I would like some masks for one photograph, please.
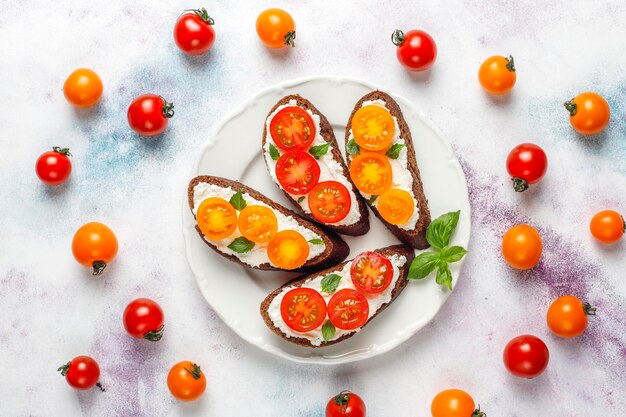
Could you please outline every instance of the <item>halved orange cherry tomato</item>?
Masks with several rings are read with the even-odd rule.
[[[393,118],[388,110],[380,106],[374,105],[362,106],[357,112],[352,119],[351,127],[356,143],[365,150],[372,151],[379,151],[384,150],[390,147],[395,131],[395,126]]]
[[[359,254],[352,262],[350,271],[352,282],[359,291],[366,294],[379,294],[385,291],[391,283],[393,278],[393,268],[389,259],[380,253],[369,251]]]
[[[270,208],[258,205],[251,205],[244,208],[240,213],[238,219],[238,227],[241,234],[252,242],[259,243],[269,242],[272,237],[276,234],[278,227],[276,214]]]
[[[396,225],[401,225],[407,223],[413,214],[415,207],[413,198],[409,192],[399,189],[390,189],[381,194],[378,200],[377,208],[382,217],[389,223]]]
[[[315,137],[316,131],[315,125],[313,120],[307,111],[299,107],[293,106],[286,107],[279,111],[272,119],[270,123],[270,134],[275,144],[281,149],[285,151],[296,150],[308,150]]]
[[[278,181],[282,188],[290,194],[301,195],[305,195],[319,182],[320,172],[320,167],[316,160],[307,152],[297,150],[285,152],[276,163],[276,174]]]
[[[308,258],[310,249],[308,243],[300,233],[292,230],[284,230],[279,232],[270,240],[267,251],[270,261],[275,265],[283,269],[289,270],[298,268],[304,264]]]
[[[345,330],[353,330],[362,326],[367,322],[369,315],[369,305],[367,300],[363,294],[353,289],[343,289],[334,294],[328,304],[328,313],[329,319],[333,325],[337,328]]]
[[[323,323],[326,317],[327,308],[325,300],[319,292],[313,289],[300,287],[291,290],[286,293],[282,299],[280,309],[282,319],[288,327],[297,332],[305,332],[316,329]]]
[[[227,201],[221,198],[215,197],[204,199],[198,209],[196,217],[199,228],[206,237],[214,241],[223,239],[231,235],[237,229],[237,216],[235,208]]]
[[[351,207],[351,200],[348,189],[342,184],[336,181],[325,181],[317,184],[311,191],[308,196],[308,205],[314,218],[323,223],[335,223],[345,218],[349,212]]]
[[[370,152],[363,152],[353,158],[350,164],[350,177],[357,188],[362,192],[373,195],[380,195],[390,187],[392,183],[392,169],[387,157],[381,154]]]

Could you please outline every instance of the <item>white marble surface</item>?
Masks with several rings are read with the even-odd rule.
[[[326,399],[343,388],[353,389],[366,400],[369,416],[428,416],[431,398],[440,390],[453,386],[468,390],[490,416],[621,416],[626,406],[626,327],[625,242],[609,248],[596,244],[587,232],[590,215],[608,207],[626,213],[626,54],[626,4],[620,0],[598,2],[578,1],[383,1],[215,2],[206,4],[216,21],[217,42],[207,58],[188,59],[175,48],[170,31],[181,9],[200,6],[198,2],[56,1],[0,2],[0,90],[3,106],[0,116],[0,142],[5,153],[0,170],[0,416],[322,416]],[[272,357],[243,342],[218,319],[201,297],[183,254],[179,203],[196,151],[221,119],[255,91],[283,80],[318,74],[354,76],[386,87],[414,101],[449,138],[466,170],[473,204],[473,238],[461,281],[437,318],[427,328],[391,353],[363,362],[337,367],[302,366]],[[107,223],[119,235],[120,256],[97,280],[73,260],[69,246],[75,228],[91,219]],[[545,311],[551,299],[566,292],[582,296],[600,307],[586,334],[577,340],[558,340],[545,327]],[[544,238],[545,256],[533,272],[513,273],[499,258],[500,237],[510,225],[524,220],[538,226]],[[519,380],[507,374],[501,362],[502,349],[509,339],[527,331],[545,339],[552,356],[547,372],[536,380]],[[153,91],[176,103],[176,114],[166,134],[156,140],[140,139],[127,128],[125,111],[133,96]],[[551,164],[542,184],[520,196],[512,192],[503,161],[514,144],[532,140],[545,148]],[[602,93],[612,106],[612,120],[606,132],[588,140],[572,131],[561,102],[586,89]],[[389,37],[394,28],[428,30],[438,42],[439,57],[430,74],[409,74],[398,65]],[[157,345],[128,338],[121,324],[121,314],[128,301],[141,295],[157,299],[166,312],[167,335]],[[259,44],[254,29],[256,14],[269,5],[287,8],[297,21],[297,48],[273,52]],[[209,381],[203,400],[188,405],[174,401],[164,383],[170,365],[186,358],[201,363]],[[495,99],[484,94],[475,78],[479,65],[489,54],[514,54],[519,79],[512,95]],[[105,97],[96,109],[77,111],[66,103],[61,90],[66,75],[78,66],[92,67],[104,79]],[[72,181],[56,190],[44,187],[33,173],[36,157],[53,145],[68,145],[74,154]],[[88,354],[100,361],[105,391],[73,392],[55,370],[60,364],[79,354]]]

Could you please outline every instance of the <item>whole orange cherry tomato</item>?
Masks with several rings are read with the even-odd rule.
[[[479,81],[483,88],[488,92],[492,94],[503,94],[509,92],[515,84],[516,80],[516,72],[514,64],[514,60],[512,56],[507,57],[501,56],[491,56],[481,64],[478,75]]]
[[[587,315],[595,315],[596,309],[588,303],[584,303],[575,296],[567,295],[557,298],[550,306],[547,313],[547,323],[552,332],[556,335],[565,338],[572,338],[581,335],[587,327],[588,323]]]
[[[605,210],[594,215],[590,223],[590,230],[593,236],[599,241],[605,243],[614,243],[620,240],[626,231],[626,225],[624,219],[618,212],[611,210]]]
[[[170,391],[175,398],[182,401],[192,401],[198,399],[204,392],[206,388],[206,379],[199,365],[189,361],[183,361],[174,365],[169,372],[167,379],[167,384]]]
[[[99,101],[103,91],[103,84],[100,78],[95,72],[90,69],[84,68],[80,68],[71,73],[64,83],[63,91],[66,98],[73,106],[81,108],[93,106]]]
[[[86,266],[93,267],[93,275],[100,275],[104,270],[109,262],[114,259],[118,250],[118,243],[115,235],[112,230],[102,223],[96,222],[91,222],[80,227],[76,232],[72,241],[72,251],[75,258],[78,262]]]
[[[281,9],[275,8],[264,10],[258,17],[256,23],[256,27],[257,33],[262,42],[268,47],[273,48],[281,48],[288,45],[294,47],[296,35],[295,28],[295,23],[290,14]]]
[[[539,262],[542,252],[542,240],[537,230],[530,225],[520,224],[509,229],[505,234],[502,241],[502,253],[505,260],[510,266],[516,269],[525,270],[533,268]]]
[[[596,134],[603,130],[608,125],[610,118],[610,107],[606,100],[601,96],[592,92],[585,92],[564,103],[565,108],[570,112],[570,122],[574,129],[581,134],[586,135],[591,135]]]
[[[476,409],[473,398],[465,391],[457,389],[448,389],[437,394],[434,398],[431,404],[431,411],[432,417],[486,417],[486,414],[480,411],[480,408]]]

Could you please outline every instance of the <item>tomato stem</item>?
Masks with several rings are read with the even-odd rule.
[[[623,226],[623,230],[625,234],[626,232],[626,221],[625,221],[623,216],[620,216],[622,220]]]
[[[156,330],[147,332],[143,337],[145,339],[154,342],[161,340],[161,339],[163,335],[164,326],[163,325]]]
[[[509,57],[504,59],[508,60],[507,61],[506,68],[511,72],[515,72],[516,70],[515,68],[514,59],[512,55],[509,55]]]
[[[62,376],[66,376],[66,375],[69,370],[71,363],[72,362],[67,362],[67,363],[61,366],[56,370],[62,373],[61,374]]]
[[[404,42],[405,38],[405,35],[403,31],[400,30],[396,30],[392,33],[391,38],[392,42],[397,46],[401,46]]]
[[[589,303],[585,302],[584,304],[583,302],[583,308],[586,315],[595,315],[597,310],[598,309],[594,307]]]
[[[214,25],[215,23],[214,19],[208,15],[207,9],[203,7],[200,9],[188,9],[184,11],[188,12],[192,12],[196,14],[199,17],[206,23],[210,25]]]
[[[101,275],[106,267],[108,265],[103,261],[96,261],[94,262],[93,263],[93,271],[92,275],[97,276]]]
[[[168,119],[173,117],[175,113],[174,110],[174,104],[170,102],[167,102],[162,96],[161,99],[163,99],[164,103],[162,109],[162,114],[165,118],[169,118]]]
[[[480,410],[480,404],[476,410],[475,409],[471,417],[485,417],[488,415]]]
[[[575,99],[572,99],[572,100],[564,102],[563,104],[565,108],[569,111],[570,115],[572,116],[576,115],[577,111],[577,105],[572,101]]]
[[[334,402],[341,407],[340,408],[340,409],[342,413],[346,413],[347,405],[350,399],[350,391],[346,390],[344,390],[334,397]]]
[[[512,178],[513,186],[516,192],[522,192],[529,188],[529,185],[527,181],[523,179],[517,177],[513,177],[515,178]]]
[[[70,152],[69,148],[63,148],[56,146],[52,147],[53,151],[61,154],[67,156],[72,156],[72,154]]]
[[[194,379],[200,379],[201,375],[201,367],[194,363],[193,366],[193,370],[188,370],[190,369],[184,368],[184,369],[191,374]]]
[[[101,383],[99,382],[97,382],[96,385],[101,391],[101,392],[105,392],[105,390]]]
[[[294,31],[289,31],[284,37],[285,41],[284,45],[290,45],[291,47],[295,47],[296,32]]]

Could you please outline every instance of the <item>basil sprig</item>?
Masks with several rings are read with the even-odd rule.
[[[270,143],[269,146],[269,151],[271,159],[276,161],[281,158],[279,157],[281,156],[279,151],[278,150],[274,145]]]
[[[392,159],[397,159],[399,156],[401,149],[407,145],[404,144],[396,143],[389,148],[386,153],[387,156]]]
[[[309,153],[317,159],[319,159],[323,156],[328,152],[330,146],[330,142],[328,142],[321,145],[314,146],[309,149]]]
[[[244,209],[247,205],[245,199],[243,198],[243,194],[241,190],[240,190],[232,196],[229,202],[235,209],[240,211]]]
[[[323,239],[319,238],[314,238],[309,240],[308,239],[308,243],[315,245],[319,245],[324,244],[324,243]]]
[[[233,240],[228,246],[232,251],[239,253],[246,253],[250,251],[255,247],[255,243],[242,236],[240,236]]]
[[[336,329],[334,325],[328,320],[323,324],[321,331],[322,329],[322,334],[324,341],[328,341],[333,338],[336,332]]]
[[[360,147],[356,142],[354,139],[350,139],[347,144],[346,149],[347,153],[351,155],[356,155],[360,153]]]
[[[337,288],[341,279],[341,275],[335,274],[328,274],[322,279],[321,284],[321,292],[329,293],[333,293]]]

